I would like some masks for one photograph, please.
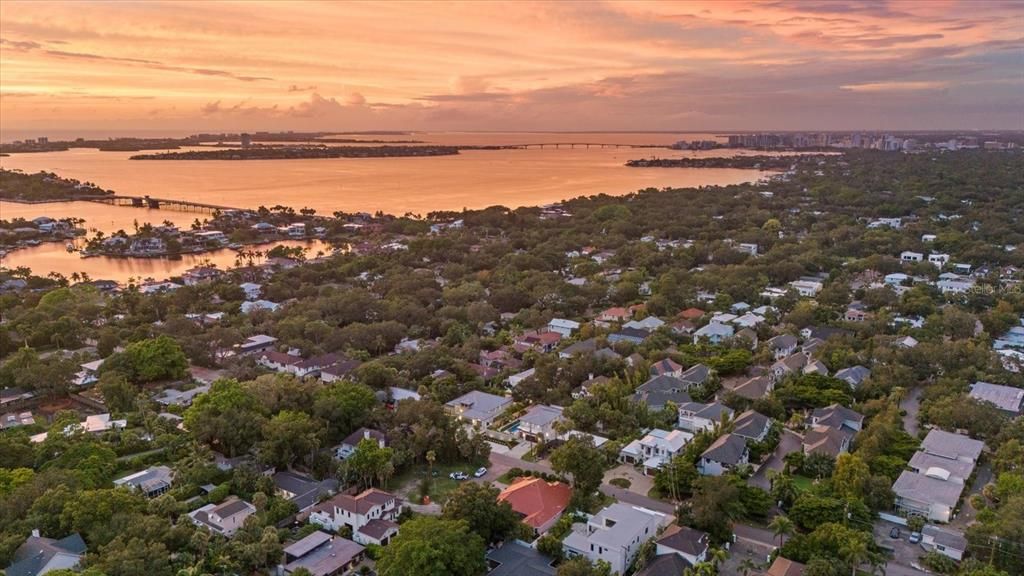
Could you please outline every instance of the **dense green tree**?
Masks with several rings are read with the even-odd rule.
[[[605,467],[605,461],[604,454],[594,446],[592,438],[588,436],[575,435],[552,452],[550,458],[553,469],[557,472],[571,475],[574,489],[573,501],[577,503],[587,503],[601,483],[604,475]]]
[[[469,530],[467,522],[441,519],[430,517],[417,517],[403,524],[400,532],[385,549],[377,565],[380,576],[481,576],[488,570],[484,559],[485,549],[483,538]]]
[[[442,518],[450,520],[462,520],[466,522],[473,533],[479,535],[488,543],[498,542],[513,534],[520,525],[519,517],[508,502],[496,500],[501,491],[489,483],[481,484],[466,481],[450,494],[443,507]]]

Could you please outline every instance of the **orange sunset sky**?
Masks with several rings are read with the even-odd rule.
[[[60,2],[4,0],[0,3],[0,130],[356,130],[379,129],[456,130],[663,130],[1024,128],[1024,3],[1015,0],[821,1],[549,2],[199,2],[152,1]]]

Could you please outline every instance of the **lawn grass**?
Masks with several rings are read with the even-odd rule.
[[[467,463],[459,464],[435,464],[432,469],[437,475],[432,478],[431,487],[429,493],[432,502],[443,504],[449,493],[456,489],[461,482],[453,480],[448,476],[451,472],[461,471],[471,476],[477,467]],[[428,473],[428,466],[424,464],[414,466],[391,480],[390,484],[399,491],[404,492],[408,491],[410,499],[419,504],[419,484],[424,476]]]
[[[809,490],[812,488],[814,481],[811,479],[804,476],[794,475],[792,478],[795,486],[802,492]]]

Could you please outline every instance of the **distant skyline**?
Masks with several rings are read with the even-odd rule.
[[[53,131],[417,130],[570,131],[856,130],[1024,129],[1024,3],[1013,0],[833,1],[806,0],[646,2],[460,2],[54,2],[7,0],[0,2],[0,127],[4,132]]]

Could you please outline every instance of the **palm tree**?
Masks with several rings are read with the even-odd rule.
[[[772,530],[773,534],[779,538],[779,547],[781,548],[784,543],[784,538],[793,534],[795,526],[792,520],[785,516],[781,515],[776,515],[768,526]]]
[[[739,563],[739,568],[743,576],[749,576],[750,572],[756,569],[757,565],[754,561],[749,558],[745,558]]]
[[[711,551],[711,563],[717,572],[718,567],[725,562],[728,557],[727,552],[721,548],[717,548]]]
[[[780,473],[773,473],[771,479],[771,496],[778,502],[785,503],[787,506],[795,500],[799,495],[799,491],[791,475]]]
[[[840,555],[851,567],[851,575],[856,576],[857,570],[859,565],[867,561],[871,558],[871,554],[866,543],[862,539],[858,539],[847,542],[840,550]]]

